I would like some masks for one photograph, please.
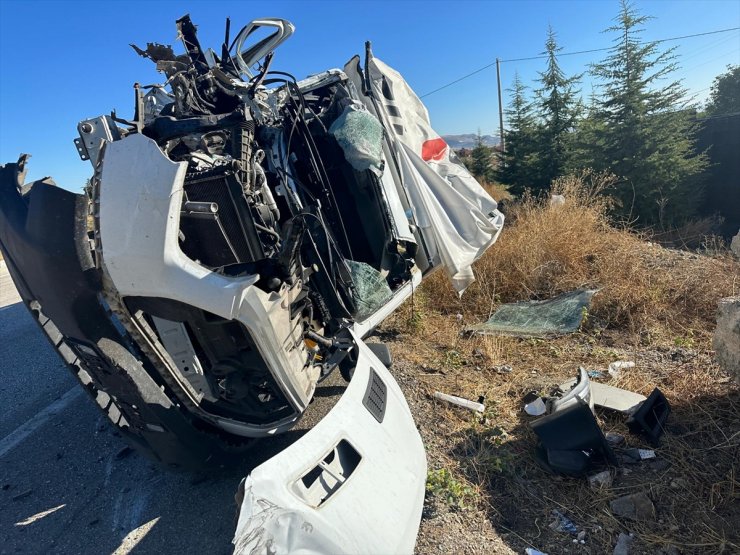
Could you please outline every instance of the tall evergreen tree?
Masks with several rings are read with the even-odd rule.
[[[710,98],[707,107],[707,114],[713,116],[734,114],[740,112],[740,65],[728,65],[726,72],[716,77],[713,82],[711,87]]]
[[[570,150],[565,173],[571,173],[590,168],[601,168],[605,166],[602,156],[602,142],[604,131],[603,121],[599,117],[599,105],[598,98],[593,89],[588,104],[583,110],[580,118],[576,121],[575,128],[570,145]]]
[[[477,133],[476,144],[471,153],[471,165],[470,170],[473,175],[480,180],[489,180],[492,172],[491,163],[491,150],[483,143],[483,139],[479,128]]]
[[[575,89],[580,79],[580,75],[567,77],[558,64],[557,53],[563,49],[558,46],[554,30],[549,26],[545,49],[547,60],[546,70],[540,73],[539,81],[541,88],[536,91],[538,105],[542,121],[542,127],[540,135],[540,172],[535,187],[543,189],[549,188],[551,181],[564,173],[569,158],[570,142],[580,110],[579,91]]]
[[[641,224],[673,224],[689,216],[696,204],[701,173],[706,166],[706,157],[694,151],[695,122],[693,113],[685,99],[686,93],[679,80],[663,84],[677,68],[672,49],[660,51],[657,42],[642,41],[641,36],[645,23],[651,18],[639,14],[632,3],[627,0],[621,0],[621,8],[613,26],[606,30],[616,35],[606,59],[592,67],[592,74],[603,82],[599,113],[602,141],[596,147],[602,151],[594,159],[603,159],[603,167],[619,176],[621,182],[616,194],[621,198],[625,216],[638,219]]]
[[[511,96],[511,100],[506,110],[508,128],[505,132],[505,151],[499,156],[499,166],[496,176],[499,181],[510,186],[509,191],[519,196],[525,189],[531,187],[538,179],[537,173],[538,167],[538,129],[533,112],[532,104],[527,97],[527,89],[516,72],[512,88],[507,91]]]

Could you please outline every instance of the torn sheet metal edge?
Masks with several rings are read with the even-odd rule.
[[[403,394],[390,373],[354,333],[359,350],[357,366],[352,380],[335,407],[308,433],[277,455],[253,470],[244,483],[244,497],[233,542],[236,554],[301,553],[305,555],[323,553],[413,553],[424,499],[427,464],[423,445]],[[336,476],[330,481],[342,482],[315,507],[300,492],[309,487],[305,479],[318,468],[327,460],[327,454],[343,441],[348,442],[361,458],[349,477]],[[379,378],[386,387],[385,411],[381,424],[363,402],[368,390],[369,380]]]
[[[627,414],[631,414],[638,409],[641,404],[646,400],[645,396],[637,393],[600,383],[594,382],[590,382],[591,399],[590,403],[593,408],[593,405]],[[566,392],[576,384],[576,377],[559,386],[560,390]]]

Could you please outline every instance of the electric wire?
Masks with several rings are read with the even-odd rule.
[[[471,72],[420,96],[419,98],[423,98],[429,96],[471,77],[487,69],[496,65],[497,61],[494,61]],[[656,44],[661,43],[689,38],[718,34],[740,30],[740,26],[718,30],[666,38],[653,41],[648,41]],[[613,50],[613,46],[598,48],[572,52],[558,53],[558,57],[578,55]],[[533,56],[498,60],[498,63],[506,63],[545,59],[549,56],[546,54]]]

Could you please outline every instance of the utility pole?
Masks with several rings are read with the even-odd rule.
[[[500,122],[500,146],[502,154],[505,152],[504,125],[503,122],[503,114],[502,93],[500,73],[500,60],[497,56],[496,61],[496,70],[498,90],[499,124]]]

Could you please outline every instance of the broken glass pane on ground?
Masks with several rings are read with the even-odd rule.
[[[593,296],[598,290],[579,289],[547,300],[524,301],[501,305],[487,322],[467,327],[466,332],[484,335],[506,335],[520,337],[535,337],[539,338],[551,336],[563,335],[576,332],[582,323],[585,312],[589,305]]]

